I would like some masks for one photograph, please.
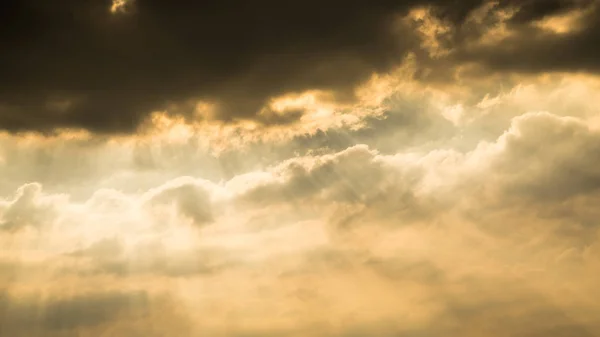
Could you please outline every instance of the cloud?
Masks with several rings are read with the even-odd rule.
[[[151,0],[68,2],[54,6],[24,1],[0,13],[12,30],[0,33],[3,46],[0,93],[0,145],[0,321],[0,335],[21,336],[386,336],[600,336],[599,303],[600,260],[599,189],[600,118],[593,99],[600,91],[592,45],[598,7],[596,1],[462,1],[458,4],[431,0],[371,4],[343,3],[193,4],[185,7]]]
[[[134,130],[151,112],[169,108],[172,112],[190,116],[196,100],[218,104],[218,120],[253,118],[270,99],[284,94],[318,88],[351,95],[353,86],[369,78],[374,71],[386,71],[400,61],[413,40],[408,34],[401,39],[391,30],[394,17],[408,6],[390,1],[371,6],[335,3],[324,5],[314,2],[285,5],[272,1],[259,6],[238,2],[232,6],[215,3],[183,7],[150,0],[132,1],[129,12],[113,15],[110,11],[111,3],[86,1],[55,6],[37,6],[28,2],[6,8],[4,17],[13,29],[2,37],[4,48],[2,78],[12,85],[4,87],[0,95],[0,114],[3,128],[11,130],[51,130],[58,127],[81,127],[100,132],[125,132]],[[47,45],[52,45],[52,52],[47,52]],[[31,41],[24,45],[17,41]]]
[[[0,332],[12,336],[89,336],[105,333],[121,335],[126,334],[132,336],[161,336],[169,331],[185,332],[185,320],[176,315],[177,308],[171,307],[170,303],[159,296],[153,296],[143,291],[107,291],[58,296],[44,296],[40,294],[24,294],[20,295],[2,292],[0,296]],[[172,310],[159,315],[156,310]]]
[[[435,0],[386,1],[373,5],[306,2],[283,6],[276,1],[253,7],[241,1],[225,6],[217,3],[182,6],[150,0],[128,2],[98,2],[86,1],[49,6],[25,2],[5,8],[3,17],[11,29],[2,35],[3,55],[1,77],[5,84],[0,92],[0,127],[10,131],[52,131],[65,128],[84,129],[99,133],[130,133],[146,123],[154,112],[164,111],[171,116],[183,116],[186,120],[207,119],[233,123],[251,121],[263,126],[276,128],[301,122],[311,112],[295,107],[284,113],[270,108],[272,101],[287,95],[319,90],[340,104],[355,99],[356,89],[374,74],[388,74],[411,55],[417,60],[417,78],[428,80],[451,79],[466,66],[476,64],[482,74],[501,72],[596,71],[594,42],[597,20],[595,1],[463,1],[459,5]],[[566,24],[547,21],[580,13],[579,26],[567,24],[567,31],[559,34],[547,29]],[[549,57],[559,52],[570,52],[561,58]],[[211,107],[207,115],[201,107]]]
[[[581,99],[596,93],[598,86],[592,77],[542,77],[485,97],[485,89],[466,91],[407,85],[386,102],[393,107],[358,129],[332,129],[310,138],[258,143],[213,156],[190,141],[173,141],[166,138],[110,138],[87,143],[80,138],[4,135],[2,172],[9,178],[3,188],[9,191],[0,203],[0,218],[5,230],[0,232],[0,287],[6,290],[0,313],[9,328],[32,336],[107,335],[187,335],[208,334],[217,336],[278,335],[348,336],[373,335],[444,336],[450,334],[473,336],[597,335],[600,331],[597,282],[600,274],[599,250],[597,153],[600,147],[596,108]],[[443,118],[443,109],[458,104],[462,104],[464,115],[456,125]],[[62,172],[75,148],[81,156],[78,163],[97,163],[98,167],[73,164],[73,174]],[[45,166],[33,167],[39,148],[47,151]],[[335,131],[347,137],[333,145]]]
[[[36,183],[32,183],[21,186],[17,191],[13,200],[6,202],[0,202],[0,210],[2,210],[2,217],[0,217],[0,230],[15,231],[29,226],[34,228],[38,228],[45,225],[56,216],[56,208],[61,201],[65,201],[63,197],[59,196],[52,196],[48,197],[42,196],[41,192],[42,188],[40,184]]]
[[[184,179],[179,179],[184,181],[179,182],[175,181],[157,191],[152,191],[150,196],[148,197],[147,204],[151,207],[167,204],[174,204],[178,212],[183,215],[192,219],[195,224],[200,226],[213,221],[212,208],[209,192],[200,184],[192,179],[188,179],[187,183]]]
[[[512,190],[517,193],[529,195],[532,200],[540,201],[550,197],[560,200],[574,197],[580,194],[591,194],[599,188],[600,176],[595,167],[596,163],[592,154],[600,148],[600,135],[597,130],[591,130],[585,122],[579,119],[568,117],[559,117],[546,113],[530,113],[514,119],[511,129],[499,140],[504,146],[504,154],[498,162],[494,164],[497,168],[499,175],[505,176],[507,181],[503,183],[507,190]]]
[[[459,30],[458,36],[463,36],[463,41],[450,46],[453,55],[449,57],[459,63],[469,63],[481,66],[485,69],[483,73],[498,72],[538,73],[543,72],[586,72],[597,73],[599,64],[595,61],[598,50],[593,47],[597,39],[598,13],[598,3],[594,1],[530,1],[522,2],[506,1],[488,11],[486,20],[481,21],[475,20]],[[504,11],[503,15],[493,17],[496,11]],[[549,57],[561,51],[561,57]],[[481,32],[474,34],[468,32]]]

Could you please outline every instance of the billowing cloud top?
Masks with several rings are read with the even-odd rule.
[[[56,2],[25,0],[1,4],[0,110],[0,336],[191,336],[333,336],[600,337],[600,110],[594,99],[600,96],[597,40],[600,3],[591,0],[465,1],[282,1],[188,2],[144,0],[68,0]]]

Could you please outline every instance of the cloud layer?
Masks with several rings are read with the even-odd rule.
[[[205,2],[193,4],[147,0],[102,1],[80,0],[49,4],[24,0],[1,6],[0,19],[11,29],[0,30],[0,268],[0,336],[316,336],[474,336],[600,336],[600,210],[600,114],[594,99],[600,92],[595,43],[599,9],[597,1],[441,1],[431,0],[356,2]]]
[[[102,133],[127,133],[136,130],[153,112],[160,111],[194,120],[203,119],[231,122],[249,120],[266,126],[299,122],[305,108],[287,108],[285,112],[272,110],[271,101],[280,96],[314,90],[328,91],[335,102],[348,102],[355,98],[355,88],[366,81],[375,73],[384,74],[400,64],[408,54],[417,57],[419,71],[416,76],[427,81],[445,81],[501,71],[518,72],[577,71],[596,72],[598,7],[595,1],[463,1],[458,4],[432,0],[360,2],[308,1],[283,4],[274,0],[250,5],[243,1],[225,4],[214,2],[182,5],[149,0],[111,2],[107,1],[72,1],[51,5],[28,1],[15,2],[2,9],[2,20],[7,28],[0,37],[3,49],[0,72],[0,128],[12,131],[32,130],[50,132],[58,128],[80,128]]]
[[[193,177],[180,177],[137,194],[102,188],[85,201],[70,200],[68,195],[46,193],[40,183],[25,184],[0,205],[3,251],[3,282],[8,292],[2,299],[4,328],[14,336],[34,334],[32,326],[43,335],[92,335],[103,329],[117,335],[130,334],[162,335],[168,330],[190,335],[208,333],[218,335],[298,335],[333,336],[388,334],[443,336],[450,333],[471,336],[596,336],[600,331],[596,286],[600,274],[598,212],[598,164],[593,159],[600,146],[600,132],[581,118],[560,116],[545,112],[529,112],[513,118],[504,133],[465,152],[451,149],[383,154],[362,144],[326,154],[301,156],[217,182]],[[148,326],[155,312],[173,311],[172,321],[159,320]],[[40,299],[41,288],[53,298]],[[115,291],[97,294],[95,287]]]

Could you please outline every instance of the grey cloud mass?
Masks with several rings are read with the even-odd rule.
[[[178,323],[176,313],[162,312],[162,318],[156,314],[156,310],[173,310],[165,300],[150,297],[148,293],[141,291],[108,291],[106,292],[91,292],[60,297],[48,297],[41,294],[20,296],[4,292],[0,293],[0,334],[17,337],[24,336],[95,336],[105,334],[135,336],[164,336],[165,331],[185,333],[185,326],[165,328],[169,323]],[[120,326],[114,322],[121,322]]]
[[[221,119],[252,117],[273,96],[315,87],[343,92],[375,71],[385,71],[400,60],[413,39],[409,36],[400,37],[391,33],[392,20],[397,13],[406,10],[409,4],[395,1],[382,1],[368,5],[361,2],[337,3],[303,2],[283,3],[270,0],[252,4],[241,1],[226,4],[221,2],[183,3],[143,0],[132,2],[130,13],[109,13],[110,1],[72,1],[59,4],[45,4],[33,1],[13,1],[2,10],[2,21],[7,23],[1,37],[3,47],[1,76],[3,83],[0,97],[3,128],[12,130],[45,129],[56,127],[83,127],[98,131],[132,131],[151,111],[173,106],[175,111],[185,111],[189,100],[205,99],[219,102]]]
[[[401,63],[407,53],[415,53],[424,67],[447,70],[466,61],[479,63],[495,69],[527,71],[578,70],[594,71],[597,67],[596,47],[597,5],[591,1],[500,1],[491,11],[513,8],[517,12],[509,23],[519,33],[493,45],[472,50],[465,45],[474,31],[486,31],[494,21],[484,20],[477,27],[467,24],[469,15],[487,2],[483,0],[451,2],[430,0],[361,2],[310,1],[292,2],[262,1],[250,4],[245,1],[188,3],[146,0],[129,1],[124,11],[110,13],[111,3],[106,0],[47,3],[32,1],[11,1],[2,5],[0,43],[3,50],[0,61],[0,128],[13,131],[51,131],[56,128],[83,128],[101,133],[130,132],[136,129],[152,111],[166,110],[171,114],[191,117],[197,100],[217,103],[217,119],[226,121],[249,119],[268,124],[288,123],[302,116],[299,110],[282,119],[258,114],[274,96],[312,89],[332,90],[340,100],[353,97],[353,88],[375,73],[384,73]],[[432,13],[452,26],[447,46],[453,52],[445,59],[432,61],[421,47],[421,38],[414,28],[397,19],[418,6],[432,6]],[[534,21],[553,15],[580,10],[592,6],[592,10],[581,19],[582,28],[559,36],[526,28]]]
[[[497,8],[515,13],[508,19],[494,19],[491,13],[487,13],[487,18],[478,24],[469,24],[456,29],[458,37],[462,37],[461,41],[448,47],[453,50],[449,58],[456,64],[468,63],[478,65],[484,69],[484,73],[497,72],[537,73],[544,72],[582,72],[597,73],[599,69],[598,59],[599,51],[597,47],[600,40],[600,3],[593,0],[575,1],[501,1]],[[484,34],[501,24],[505,24],[508,35],[496,40]],[[549,23],[548,30],[536,25],[546,20],[563,18],[572,14],[572,20],[564,23]],[[478,45],[472,45],[477,40],[485,43]]]

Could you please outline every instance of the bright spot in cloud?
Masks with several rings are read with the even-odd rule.
[[[112,2],[111,9],[111,13],[123,12],[125,11],[127,6],[132,0],[113,0]]]

